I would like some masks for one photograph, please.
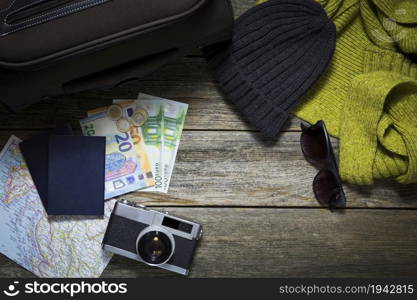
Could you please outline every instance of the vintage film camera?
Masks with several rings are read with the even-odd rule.
[[[184,275],[187,275],[191,266],[194,254],[198,241],[202,235],[202,226],[196,223],[184,220],[180,218],[172,216],[167,213],[163,213],[147,209],[146,207],[123,200],[120,202],[116,202],[103,240],[103,249],[110,252],[143,262],[151,266],[155,266]]]

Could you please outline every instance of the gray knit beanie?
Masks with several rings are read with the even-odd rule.
[[[228,97],[239,109],[245,117],[267,136],[273,137],[277,136],[292,110],[316,81],[323,74],[333,55],[336,42],[336,30],[334,25],[328,17],[321,5],[312,0],[271,0],[249,10],[237,20],[232,41],[210,57],[209,62],[214,66],[217,78],[222,85]]]

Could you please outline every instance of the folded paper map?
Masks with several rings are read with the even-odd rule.
[[[40,277],[77,278],[99,277],[111,259],[111,255],[102,250],[101,244],[115,200],[111,200],[105,203],[105,216],[101,218],[73,216],[66,216],[48,217],[20,152],[18,145],[21,141],[16,137],[12,136],[0,154],[0,252],[29,271]]]

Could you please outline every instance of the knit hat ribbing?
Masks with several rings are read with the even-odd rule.
[[[320,5],[312,0],[272,0],[249,10],[236,21],[234,37],[229,47],[216,54],[210,61],[215,67],[217,77],[231,100],[236,104],[246,118],[267,136],[277,136],[289,114],[308,90],[319,78],[325,70],[334,52],[336,36],[335,26],[327,17],[326,13]]]

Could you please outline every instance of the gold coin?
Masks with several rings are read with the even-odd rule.
[[[130,131],[131,126],[130,122],[127,118],[123,117],[116,121],[116,125],[118,130],[123,133],[126,133]]]
[[[116,121],[120,120],[123,116],[123,108],[119,105],[115,104],[110,106],[109,107],[107,111],[107,117],[112,120],[115,121]]]
[[[149,116],[148,112],[146,110],[142,109],[136,109],[134,113],[131,118],[132,124],[137,127],[139,127],[143,125],[147,120]]]

